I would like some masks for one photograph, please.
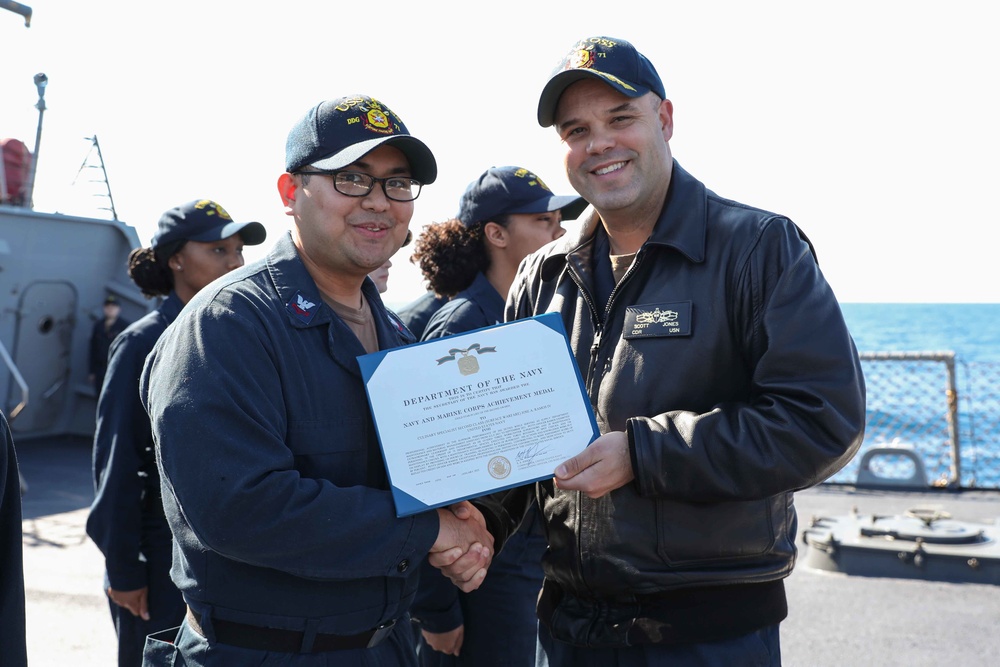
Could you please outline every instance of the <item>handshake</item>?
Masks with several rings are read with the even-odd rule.
[[[493,555],[493,536],[487,531],[485,520],[481,512],[466,500],[444,508],[439,508],[440,526],[438,537],[427,559],[465,593],[478,588],[485,577]],[[555,488],[567,491],[578,491],[592,498],[600,498],[634,480],[627,435],[624,431],[612,431],[597,438],[582,452],[556,467],[554,478]]]
[[[464,592],[470,592],[477,589],[483,581],[492,560],[494,539],[487,529],[484,517],[480,511],[466,500],[437,510],[440,521],[439,534],[428,556],[429,563],[438,569]]]

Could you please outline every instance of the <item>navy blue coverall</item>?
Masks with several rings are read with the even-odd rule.
[[[158,308],[129,326],[114,340],[110,349],[107,373],[99,396],[93,454],[95,494],[86,525],[87,533],[105,556],[106,572],[105,586],[122,592],[148,587],[149,622],[108,600],[118,637],[119,667],[141,665],[146,635],[180,624],[184,614],[183,598],[169,577],[171,561],[171,533],[163,512],[149,419],[139,398],[138,383],[145,359],[159,337],[181,310],[182,304],[176,294],[171,293]]]
[[[0,412],[0,428],[3,441],[0,445],[0,620],[0,658],[5,666],[22,667],[27,666],[26,643],[25,595],[23,571],[22,520],[19,474],[15,450],[6,417]]]
[[[176,542],[172,575],[191,610],[178,632],[149,639],[146,657],[148,665],[260,664],[305,665],[417,665],[408,611],[416,591],[419,567],[440,533],[439,518],[434,510],[398,519],[357,359],[366,350],[348,325],[326,304],[288,234],[284,234],[265,259],[237,269],[200,291],[159,341],[144,369],[140,391],[150,416],[162,478],[163,504]],[[411,334],[387,312],[370,278],[361,289],[371,309],[380,350],[412,343]],[[317,650],[356,636],[376,644]],[[285,650],[262,648],[291,639],[297,644]]]
[[[463,593],[437,570],[425,563],[421,571],[421,585],[411,614],[422,628],[431,632],[446,632],[464,624],[463,644],[458,657],[435,651],[418,638],[421,666],[426,667],[449,667],[463,665],[518,667],[534,667],[537,627],[536,603],[543,579],[541,560],[547,545],[540,517],[533,505],[519,528],[508,540],[500,553],[494,558],[483,584],[470,594]],[[501,323],[504,319],[504,299],[481,272],[471,285],[433,314],[424,331],[422,340],[430,340]]]

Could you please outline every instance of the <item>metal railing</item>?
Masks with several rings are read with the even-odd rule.
[[[28,386],[15,362],[2,342],[0,342],[0,357],[9,370],[12,378],[21,390],[21,400],[7,415],[8,422],[12,422],[28,404],[29,396],[29,390]],[[19,475],[20,493],[22,496],[28,491],[28,485],[20,469],[18,473]],[[4,165],[0,165],[1,170]]]
[[[1000,488],[1000,362],[963,362],[952,352],[873,352],[860,354],[867,390],[867,413],[865,439],[857,456],[841,471],[827,481],[839,483],[852,483],[869,474],[868,466],[876,467],[876,477],[891,480],[913,478],[915,466],[926,471],[928,485],[946,488]],[[915,462],[907,453],[892,448],[911,450],[919,460]]]
[[[27,404],[29,399],[29,388],[15,362],[2,342],[0,342],[0,357],[9,370],[12,378],[21,390],[21,400],[7,415],[8,421],[13,421],[24,408]]]

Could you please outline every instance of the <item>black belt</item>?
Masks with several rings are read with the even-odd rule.
[[[314,653],[348,649],[371,648],[376,646],[392,633],[396,620],[391,620],[375,628],[359,634],[351,635],[316,634],[309,650],[302,650],[306,632],[243,624],[214,617],[211,622],[217,642],[248,649],[273,652],[296,653]],[[199,635],[206,636],[198,616],[188,607],[187,622]]]

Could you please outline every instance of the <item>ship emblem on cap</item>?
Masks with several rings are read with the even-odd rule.
[[[594,64],[594,52],[589,49],[580,49],[575,51],[567,61],[567,69],[580,68],[592,68]]]
[[[368,122],[371,126],[382,129],[389,127],[389,122],[387,117],[383,111],[379,109],[370,109],[367,114]]]
[[[214,201],[205,199],[206,200],[199,200],[194,206],[195,209],[204,210],[207,215],[217,215],[222,219],[232,221],[231,217],[226,210]]]

